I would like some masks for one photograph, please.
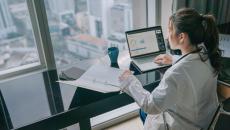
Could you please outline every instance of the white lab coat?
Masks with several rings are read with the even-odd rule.
[[[165,120],[169,127],[169,130],[197,130],[201,128],[206,129],[211,121],[212,118],[218,106],[218,102],[216,90],[217,86],[217,76],[212,72],[214,71],[210,64],[209,60],[202,62],[200,58],[199,53],[192,53],[180,60],[167,70],[164,75],[159,85],[154,90],[152,93],[150,93],[144,89],[139,81],[136,77],[132,75],[127,78],[127,80],[122,81],[121,89],[133,98],[141,108],[143,110],[148,114],[144,126],[145,130],[165,130],[164,120],[163,119],[163,113],[165,113]]]

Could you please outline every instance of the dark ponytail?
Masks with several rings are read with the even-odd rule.
[[[215,19],[212,15],[202,15],[203,21],[204,31],[205,29],[204,38],[204,43],[208,51],[208,55],[212,66],[215,68],[216,72],[219,72],[220,70],[220,62],[221,52],[219,48],[219,38],[218,31],[216,26]]]
[[[221,52],[219,48],[219,38],[218,31],[216,26],[215,19],[212,15],[201,15],[196,11],[194,9],[188,8],[178,10],[175,14],[173,14],[170,18],[174,26],[176,33],[177,34],[181,34],[179,33],[185,32],[188,34],[190,42],[192,45],[198,47],[199,43],[204,43],[204,44],[207,49],[208,58],[210,59],[210,62],[213,68],[215,69],[215,73],[218,74],[220,70],[220,62]]]

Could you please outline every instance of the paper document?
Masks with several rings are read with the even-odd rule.
[[[114,68],[111,67],[100,63],[98,63],[89,68],[79,79],[71,81],[58,81],[58,82],[67,84],[71,85],[88,89],[104,93],[120,91],[119,85],[120,87],[119,76],[125,71],[120,69]]]

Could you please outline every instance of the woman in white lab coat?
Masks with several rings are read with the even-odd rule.
[[[217,76],[220,69],[220,59],[221,53],[218,47],[218,32],[213,15],[201,15],[193,9],[186,8],[178,11],[170,17],[168,27],[168,37],[171,49],[180,49],[182,53],[181,58],[176,61],[165,73],[159,85],[150,93],[144,89],[139,81],[131,72],[127,70],[120,76],[121,86],[121,90],[133,97],[142,110],[148,114],[144,126],[145,130],[191,130],[206,129],[208,126],[218,106],[218,102],[216,90],[217,84]],[[172,63],[172,57],[165,55],[160,55],[155,60],[156,63]]]

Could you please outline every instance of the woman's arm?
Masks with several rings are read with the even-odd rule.
[[[173,105],[176,101],[177,89],[176,88],[176,82],[168,76],[167,75],[165,76],[164,77],[158,86],[152,93],[149,92],[142,87],[142,85],[138,79],[133,75],[127,71],[120,77],[121,83],[121,90],[123,91],[132,97],[133,97],[136,102],[146,113],[151,114],[157,114],[163,111],[167,108]]]

